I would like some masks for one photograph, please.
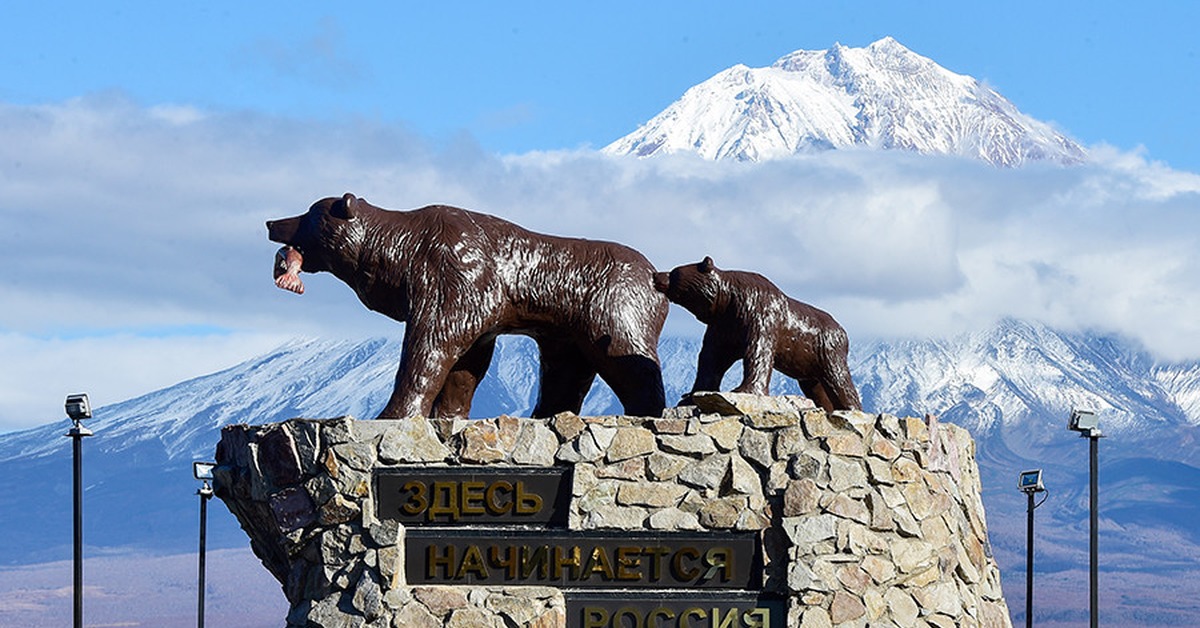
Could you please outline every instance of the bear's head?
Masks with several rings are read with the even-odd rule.
[[[270,240],[296,249],[302,256],[302,270],[306,272],[334,271],[352,266],[358,258],[359,250],[365,231],[358,214],[359,199],[348,193],[343,196],[322,199],[314,203],[307,212],[298,216],[266,222]]]
[[[667,273],[661,272],[655,274],[655,288],[664,294],[672,302],[684,307],[702,322],[708,322],[717,314],[720,298],[720,274],[711,257],[706,256],[702,262],[680,266]]]

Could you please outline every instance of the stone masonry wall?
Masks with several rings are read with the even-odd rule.
[[[573,530],[754,531],[762,536],[765,590],[787,596],[787,626],[1011,626],[998,571],[989,549],[973,442],[966,430],[934,420],[839,412],[828,416],[803,399],[714,393],[696,397],[697,406],[669,409],[664,418],[557,416],[546,420],[503,417],[468,421],[413,418],[398,421],[320,420],[296,419],[277,424],[227,426],[217,449],[216,491],[249,535],[254,552],[279,581],[291,606],[288,627],[563,627],[566,605],[561,590],[544,587],[409,586],[404,582],[402,525],[376,517],[372,469],[419,462],[433,466],[574,466],[568,528]]]

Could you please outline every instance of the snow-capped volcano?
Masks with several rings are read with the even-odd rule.
[[[847,148],[893,149],[976,158],[998,166],[1013,167],[1037,159],[1072,165],[1086,157],[1082,147],[1044,123],[1027,116],[997,92],[972,77],[951,72],[888,37],[859,49],[836,44],[827,50],[792,52],[765,69],[736,65],[689,89],[680,99],[632,133],[603,148],[605,152],[643,157],[661,153],[694,152],[705,158],[759,161],[798,153]]]

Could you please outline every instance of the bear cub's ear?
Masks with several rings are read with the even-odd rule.
[[[357,216],[354,208],[358,200],[353,194],[347,193],[339,200],[334,202],[331,208],[331,213],[334,217],[349,220],[354,220]]]
[[[706,256],[703,261],[696,265],[701,273],[709,273],[715,269],[715,264],[711,257]]]

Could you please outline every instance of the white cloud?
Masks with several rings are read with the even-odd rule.
[[[45,397],[57,412],[67,373],[128,395],[233,363],[262,340],[304,334],[399,334],[401,327],[360,307],[349,290],[329,276],[309,276],[303,298],[275,290],[269,279],[274,246],[265,239],[264,220],[302,212],[314,199],[350,191],[389,209],[447,202],[498,215],[538,231],[626,242],[664,269],[712,255],[721,267],[761,271],[792,295],[831,311],[855,336],[936,335],[985,326],[1003,315],[1039,319],[1052,325],[1122,332],[1168,359],[1200,358],[1200,208],[1200,177],[1109,149],[1093,149],[1094,164],[1070,168],[1038,166],[1006,171],[959,159],[858,151],[836,152],[753,165],[708,162],[684,156],[638,161],[582,152],[555,152],[508,156],[487,155],[467,138],[436,148],[393,127],[362,121],[331,123],[165,108],[143,109],[112,95],[40,107],[0,106],[0,226],[2,258],[0,332],[10,377],[0,378],[0,399],[24,399],[0,405],[0,430],[23,425]],[[91,368],[62,366],[73,345],[122,357],[120,372],[97,360]],[[206,346],[193,371],[161,366]],[[697,330],[686,311],[672,309],[671,329]],[[138,333],[145,328],[178,330],[149,342]],[[163,373],[159,379],[142,377],[141,370]],[[199,341],[191,328],[213,332]]]

